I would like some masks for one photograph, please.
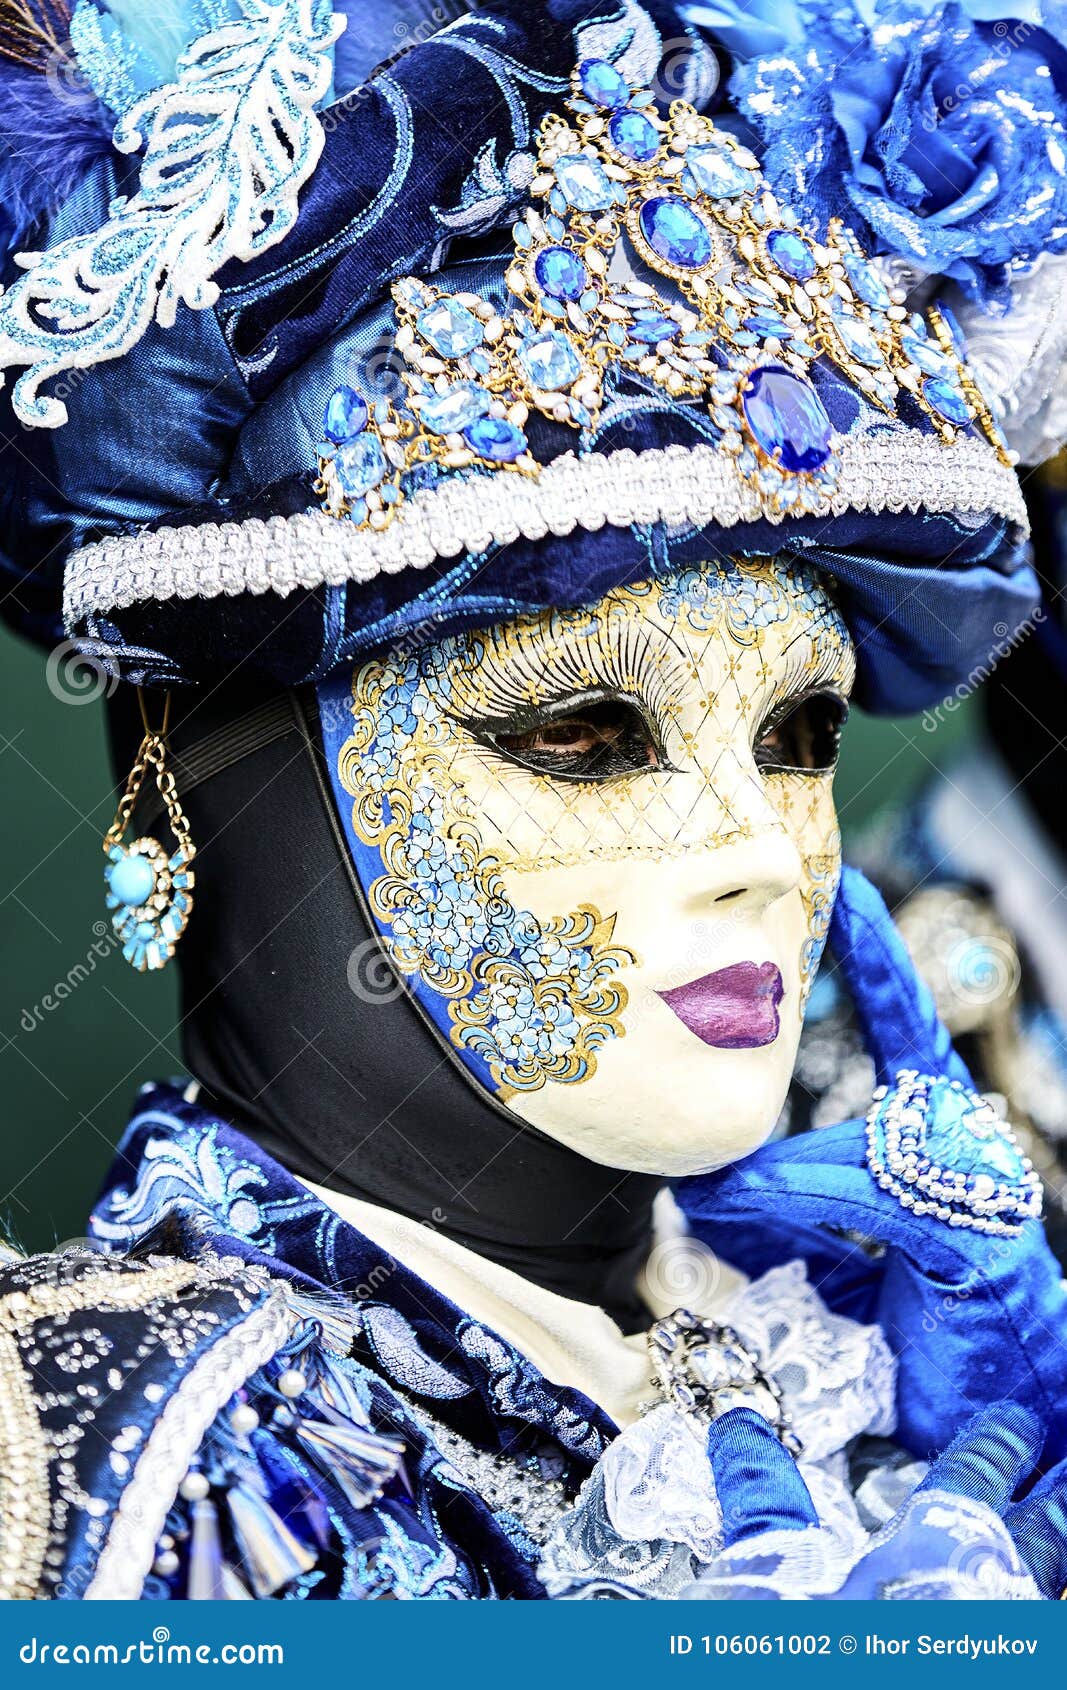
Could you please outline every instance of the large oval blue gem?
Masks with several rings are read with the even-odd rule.
[[[337,445],[345,444],[361,432],[368,422],[368,408],[362,397],[349,386],[342,385],[335,390],[327,403],[324,420],[324,432],[328,440]]]
[[[700,190],[712,198],[735,198],[749,190],[754,183],[753,173],[733,160],[728,150],[713,144],[701,144],[689,148],[685,156],[687,166]]]
[[[556,181],[566,200],[575,209],[586,212],[605,209],[615,202],[615,194],[612,184],[598,161],[582,153],[562,156],[554,166]]]
[[[432,396],[419,409],[419,417],[424,426],[434,433],[445,434],[460,432],[488,412],[492,399],[487,390],[475,383],[458,381],[452,385],[445,394]]]
[[[338,481],[347,499],[354,500],[361,498],[384,478],[387,467],[380,443],[373,435],[364,435],[339,449],[334,460]]]
[[[652,252],[670,266],[688,269],[700,269],[711,260],[713,249],[710,232],[702,220],[684,200],[671,197],[658,197],[644,201],[639,211],[639,227],[644,238]]]
[[[586,59],[578,65],[578,76],[582,91],[591,102],[601,107],[618,108],[626,105],[630,98],[630,88],[616,69],[607,61],[596,59]]]
[[[477,317],[468,309],[454,300],[446,297],[440,299],[419,314],[415,322],[420,334],[441,356],[449,358],[462,358],[482,342],[483,328]]]
[[[616,151],[624,157],[639,163],[647,163],[657,155],[660,143],[660,134],[648,117],[639,111],[627,110],[614,113],[608,124],[609,139]]]
[[[121,857],[112,864],[107,872],[108,887],[113,896],[122,903],[130,907],[142,906],[155,890],[156,880],[155,872],[147,858],[137,853],[131,853]]]
[[[844,258],[844,266],[853,290],[862,301],[874,309],[887,310],[891,304],[890,295],[877,273],[855,254],[846,254]]]
[[[528,443],[525,435],[520,429],[505,419],[486,416],[475,421],[463,431],[465,440],[478,455],[491,461],[502,462],[512,462],[526,451]]]
[[[934,410],[947,421],[962,427],[971,421],[971,415],[965,399],[960,389],[949,382],[936,377],[927,377],[922,384],[923,396]]]
[[[771,364],[758,367],[750,373],[742,394],[743,409],[748,428],[761,449],[789,473],[809,473],[819,468],[830,457],[832,429],[829,417],[818,395],[810,384],[791,373],[783,365]]]
[[[768,234],[766,244],[768,254],[777,267],[792,278],[801,282],[809,280],[815,275],[817,266],[811,249],[807,241],[795,231],[786,229],[775,229]]]
[[[578,299],[585,288],[588,280],[588,271],[581,259],[567,248],[560,246],[550,246],[539,252],[534,262],[535,277],[543,292],[556,299]]]
[[[571,386],[581,372],[581,362],[572,344],[565,335],[556,331],[545,331],[524,344],[518,355],[521,365],[534,386],[546,392],[557,392]]]

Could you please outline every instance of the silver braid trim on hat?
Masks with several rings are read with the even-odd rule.
[[[73,552],[66,566],[64,614],[68,632],[75,633],[87,617],[147,602],[306,590],[369,580],[515,542],[634,524],[734,526],[757,521],[785,522],[738,473],[732,454],[718,447],[674,445],[659,449],[559,457],[533,478],[484,474],[457,476],[412,494],[387,530],[367,531],[314,510],[289,516],[174,527],[96,542]],[[1026,511],[1017,479],[987,444],[972,437],[932,450],[928,434],[900,428],[834,439],[840,475],[836,491],[814,515],[913,510],[953,516],[969,528],[998,515],[1027,532]]]

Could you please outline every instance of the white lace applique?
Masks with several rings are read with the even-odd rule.
[[[777,1377],[806,1448],[799,1464],[821,1523],[816,1531],[769,1534],[788,1538],[796,1578],[814,1578],[821,1588],[835,1588],[869,1540],[850,1488],[845,1446],[862,1433],[881,1437],[894,1429],[895,1364],[880,1330],[832,1314],[808,1283],[804,1263],[794,1262],[772,1271],[736,1294],[722,1313],[760,1354],[762,1366]],[[622,1432],[604,1454],[576,1502],[547,1543],[539,1572],[551,1595],[588,1597],[606,1594],[666,1598],[680,1595],[722,1556],[722,1516],[704,1443],[685,1418],[664,1403]]]
[[[38,391],[49,377],[121,356],[139,341],[153,322],[173,326],[179,302],[197,310],[212,307],[219,295],[212,278],[230,259],[249,259],[280,241],[296,220],[299,192],[319,160],[325,135],[313,107],[328,93],[332,74],[332,46],[345,24],[325,0],[242,0],[242,16],[200,37],[179,59],[177,80],[145,96],[125,113],[112,137],[116,150],[129,154],[145,148],[137,192],[115,200],[103,228],[68,238],[46,252],[20,254],[16,260],[27,272],[0,297],[0,367],[29,366],[14,385],[12,404],[18,419],[30,426],[59,427],[68,419],[63,401]]]
[[[770,1271],[736,1295],[724,1316],[760,1354],[764,1369],[776,1377],[783,1390],[808,1462],[840,1449],[859,1433],[888,1437],[895,1429],[895,1363],[881,1330],[831,1313],[807,1280],[805,1263],[796,1260]]]

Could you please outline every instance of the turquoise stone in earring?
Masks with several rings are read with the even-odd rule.
[[[106,899],[114,932],[121,943],[124,958],[139,971],[161,969],[170,958],[191,914],[195,849],[166,759],[165,741],[170,701],[168,694],[161,730],[150,728],[142,697],[141,706],[146,732],[112,825],[104,839]],[[177,845],[170,855],[156,839],[145,836],[126,842],[131,816],[146,774],[151,769]]]

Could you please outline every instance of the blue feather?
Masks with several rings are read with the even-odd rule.
[[[86,87],[7,61],[0,66],[0,243],[5,250],[17,249],[37,223],[60,206],[88,174],[110,153],[112,120]]]

